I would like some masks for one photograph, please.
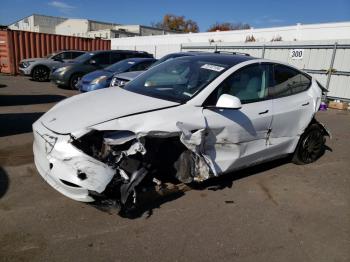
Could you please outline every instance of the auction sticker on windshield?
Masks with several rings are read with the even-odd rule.
[[[218,72],[220,72],[226,68],[214,65],[208,64],[203,64],[205,65],[201,66],[201,68],[210,70]]]

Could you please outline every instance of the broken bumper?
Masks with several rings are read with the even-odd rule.
[[[70,143],[71,139],[70,135],[63,135],[57,134],[44,127],[41,122],[37,121],[33,126],[34,140],[33,147],[35,164],[39,173],[47,183],[51,185],[55,189],[64,195],[74,200],[85,202],[91,202],[95,199],[88,193],[90,191],[102,193],[115,174],[115,170],[103,163],[85,154]]]

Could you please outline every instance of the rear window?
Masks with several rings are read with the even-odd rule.
[[[273,66],[274,80],[271,86],[269,87],[268,92],[269,97],[282,97],[291,95],[305,91],[309,88],[311,82],[310,78],[303,73],[299,71],[289,67],[282,65],[275,64]]]

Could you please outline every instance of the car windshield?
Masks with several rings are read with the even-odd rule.
[[[137,63],[138,62],[136,62],[132,60],[126,59],[128,60],[123,60],[114,64],[111,65],[105,68],[106,71],[114,72],[115,73],[119,73],[124,72]]]
[[[96,54],[93,53],[86,53],[82,55],[81,55],[74,59],[74,61],[81,63],[83,63],[87,61],[94,55]]]
[[[156,67],[153,67],[126,85],[124,89],[141,94],[158,98],[175,102],[183,103],[189,100],[212,81],[230,67],[230,65],[214,57],[194,56],[188,56],[169,60]]]
[[[189,56],[189,55],[182,53],[174,53],[176,54],[172,54],[166,55],[164,56],[153,64],[152,65],[151,67],[153,67],[168,60],[176,58],[185,56]]]

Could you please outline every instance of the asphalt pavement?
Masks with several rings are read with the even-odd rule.
[[[27,78],[0,75],[0,261],[270,261],[313,261],[317,262],[350,261],[350,111],[329,110],[317,113],[317,118],[327,126],[334,138],[326,141],[329,149],[322,158],[313,164],[297,166],[284,159],[239,171],[211,181],[195,188],[179,187],[150,200],[144,213],[134,219],[121,217],[114,213],[69,199],[52,189],[38,174],[33,163],[32,142],[31,124],[56,103],[69,96],[76,95],[76,91],[60,89],[50,83],[37,83]]]

